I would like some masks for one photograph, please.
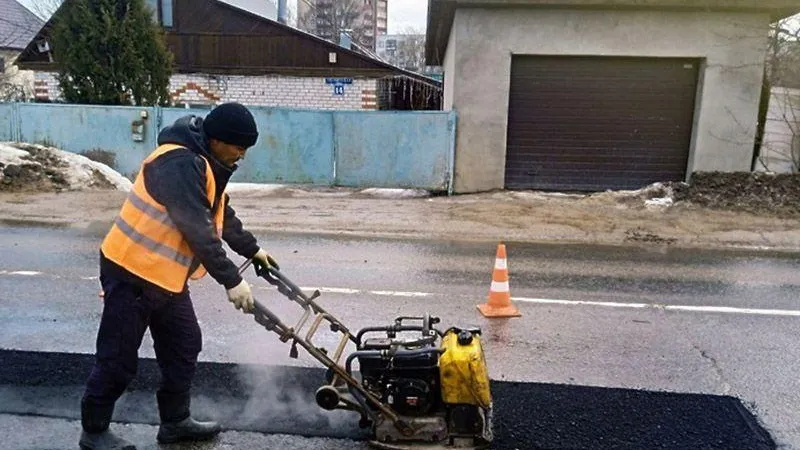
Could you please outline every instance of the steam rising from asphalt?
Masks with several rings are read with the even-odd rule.
[[[328,434],[340,434],[344,430],[354,429],[359,419],[358,413],[343,411],[326,411],[318,406],[314,397],[316,386],[311,390],[308,384],[296,379],[297,372],[278,366],[260,366],[242,365],[237,368],[238,383],[246,389],[245,397],[242,402],[221,401],[204,396],[193,399],[192,411],[199,416],[215,418],[230,428],[242,430],[278,430],[293,434],[318,436]],[[325,380],[319,379],[319,387]]]

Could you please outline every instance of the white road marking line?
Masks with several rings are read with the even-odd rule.
[[[548,299],[517,297],[511,297],[512,301],[527,303],[552,304],[571,306],[593,306],[636,309],[654,309],[693,312],[722,313],[752,315],[779,316],[787,316],[800,317],[800,311],[794,310],[765,309],[712,306],[672,305],[659,304],[589,301]],[[314,288],[300,287],[304,291],[312,291],[317,288],[321,292],[348,294],[368,294],[386,296],[417,297],[429,297],[443,294],[420,292],[386,291],[372,291],[344,288],[322,287]]]
[[[368,292],[375,295],[386,296],[413,297],[425,297],[429,296],[436,295],[431,293],[415,292],[406,292],[384,291],[370,291]]]
[[[414,297],[425,297],[435,295],[437,295],[432,293],[416,292],[390,291],[373,291],[344,288],[322,287],[317,288],[307,287],[300,287],[300,289],[306,292],[313,292],[314,290],[318,290],[323,293],[355,294],[369,294],[383,296]]]
[[[667,310],[693,311],[696,312],[710,312],[727,313],[753,315],[789,316],[800,316],[800,311],[794,310],[757,309],[728,307],[706,306],[698,306],[666,305],[662,307]]]
[[[603,306],[609,307],[630,308],[648,308],[656,306],[652,304],[640,303],[606,302],[592,301],[563,300],[517,297],[511,296],[512,301],[531,303],[549,304],[572,305]]]
[[[665,310],[693,312],[721,313],[751,315],[800,317],[800,310],[763,309],[716,306],[671,305],[661,304],[635,303],[589,301],[549,299],[518,297],[511,297],[512,301],[516,302],[542,304],[553,304],[571,306],[593,306],[636,309],[648,309],[648,308]],[[443,294],[420,292],[390,291],[373,291],[347,288],[325,287],[312,288],[308,287],[300,287],[304,291],[313,291],[317,289],[321,292],[350,295],[357,294],[368,294],[382,296],[409,297],[429,297]],[[0,270],[0,275],[37,276],[45,274],[37,271],[10,271]],[[97,276],[90,277],[80,277],[80,279],[89,281],[98,280]],[[273,287],[259,287],[259,289],[269,290]]]
[[[800,311],[795,310],[762,309],[713,306],[671,305],[661,304],[631,303],[586,301],[581,301],[531,298],[519,297],[512,297],[512,301],[529,303],[550,304],[577,306],[583,305],[622,308],[644,309],[648,308],[677,311],[723,313],[751,315],[792,316],[800,316]]]
[[[317,289],[321,292],[333,293],[348,294],[355,294],[363,292],[357,289],[337,288],[333,288],[327,287],[318,288],[300,287],[301,290],[306,291],[312,292]]]

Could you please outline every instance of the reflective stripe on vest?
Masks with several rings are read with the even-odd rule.
[[[175,261],[190,270],[193,258],[182,255],[169,247],[159,243],[142,234],[138,233],[135,229],[120,217],[116,217],[115,224],[119,228],[122,233],[135,242],[140,244],[149,250],[160,255]]]
[[[175,228],[175,226],[169,215],[148,204],[133,191],[131,191],[128,198],[135,207],[155,220],[156,220],[169,227]]]
[[[109,259],[136,275],[171,292],[182,292],[188,278],[197,279],[202,278],[207,272],[201,264],[193,273],[189,273],[196,258],[189,246],[163,206],[150,196],[145,186],[144,171],[145,166],[159,156],[170,151],[183,148],[177,145],[162,145],[144,160],[131,190],[101,247],[104,255]],[[209,204],[214,205],[216,196],[216,183],[209,162],[204,158],[206,165],[206,193]],[[224,194],[212,215],[218,237],[222,234],[226,198]]]

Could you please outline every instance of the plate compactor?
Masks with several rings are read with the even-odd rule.
[[[281,342],[291,342],[290,357],[298,358],[298,344],[328,369],[325,382],[316,392],[316,404],[327,410],[348,410],[360,414],[359,427],[371,431],[370,446],[382,449],[488,449],[492,441],[492,402],[487,368],[481,343],[481,331],[478,327],[450,328],[443,332],[435,327],[441,320],[426,314],[420,317],[399,317],[390,325],[364,328],[354,333],[314,301],[321,295],[318,290],[308,296],[276,268],[255,266],[257,275],[276,287],[279,292],[302,307],[303,313],[295,326],[288,326],[257,300],[253,312],[256,322],[278,335]],[[338,344],[333,354],[312,344],[312,339],[323,322],[335,333],[341,334]],[[350,341],[357,348],[341,362],[344,351]],[[251,265],[249,260],[240,267],[241,273]],[[353,362],[358,362],[359,374],[353,372]],[[413,336],[399,338],[400,333]]]

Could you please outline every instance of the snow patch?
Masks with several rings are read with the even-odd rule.
[[[229,183],[226,187],[226,192],[231,193],[272,193],[285,187],[285,185],[275,184],[246,183],[245,183]]]
[[[538,191],[513,191],[512,196],[513,198],[525,200],[536,200],[559,199],[581,199],[587,196],[584,194],[568,193],[560,192]]]
[[[394,199],[411,198],[419,198],[428,197],[431,195],[428,191],[420,189],[403,189],[381,188],[369,188],[359,191],[360,194],[374,197]]]
[[[13,165],[18,166],[34,166],[60,173],[68,190],[81,190],[97,184],[108,184],[117,190],[128,192],[132,187],[131,181],[106,165],[92,160],[84,156],[55,148],[34,144],[10,142],[0,143],[0,163],[5,167]],[[3,173],[0,169],[0,179],[4,178]]]
[[[645,207],[652,209],[665,208],[673,205],[673,199],[669,197],[664,197],[660,198],[656,198],[650,199],[645,201]]]
[[[31,155],[26,151],[15,148],[3,143],[0,143],[0,164],[7,165],[16,165],[27,164],[32,163],[23,159],[23,157],[28,157]]]
[[[92,160],[84,156],[77,154],[68,152],[53,148],[47,148],[55,156],[69,164],[69,168],[65,172],[66,178],[72,189],[78,189],[91,183],[96,177],[95,171],[99,172],[118,190],[127,192],[131,190],[133,182],[104,164]]]

